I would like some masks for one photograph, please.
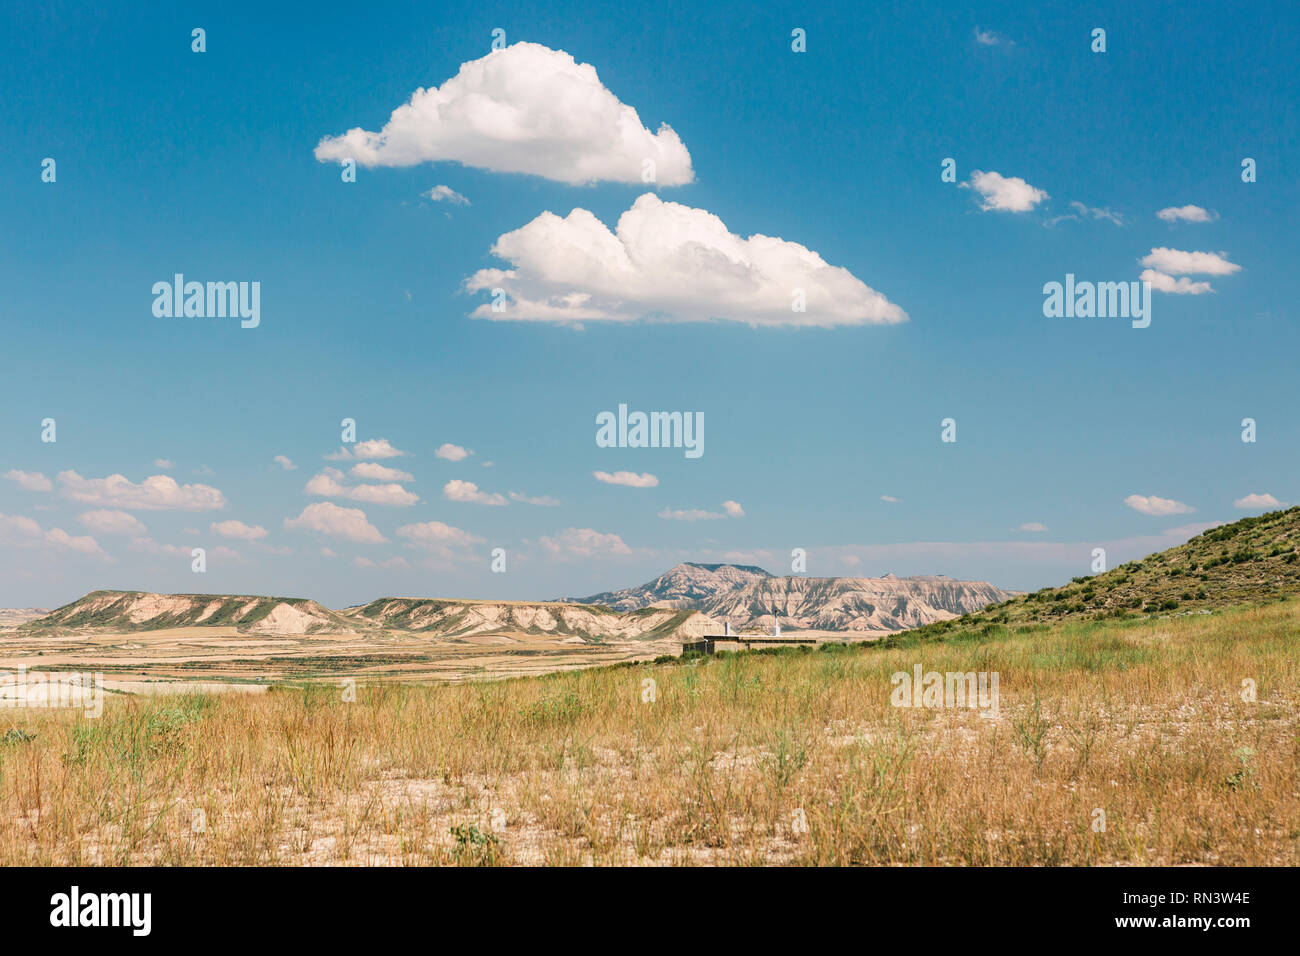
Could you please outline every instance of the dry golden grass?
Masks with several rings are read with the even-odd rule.
[[[0,743],[0,863],[9,864],[683,864],[1300,864],[1299,601],[1250,609],[1109,625],[1095,623],[892,649],[856,647],[605,668],[506,681],[434,685],[361,685],[352,704],[337,687],[275,688],[269,694],[112,699],[98,721],[60,711],[0,710],[0,736],[16,728],[37,737]],[[989,720],[970,710],[893,708],[890,675],[918,664],[936,671],[998,671],[1001,714]],[[1259,688],[1256,703],[1240,698],[1245,678]],[[647,678],[655,681],[655,701],[644,701]],[[1093,829],[1098,808],[1105,812],[1105,831]]]

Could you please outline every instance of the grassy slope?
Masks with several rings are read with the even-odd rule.
[[[1212,528],[1182,545],[1090,577],[1078,577],[1063,587],[1046,588],[950,621],[940,622],[895,636],[888,642],[896,646],[914,641],[963,636],[975,632],[989,635],[1001,628],[1012,630],[1034,625],[1103,619],[1134,620],[1159,615],[1184,614],[1271,601],[1300,592],[1300,506]]]

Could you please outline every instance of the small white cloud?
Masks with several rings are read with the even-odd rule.
[[[991,30],[983,30],[976,26],[974,36],[977,43],[986,46],[997,46],[1005,42],[1002,36]]]
[[[352,449],[353,457],[359,460],[364,459],[384,459],[396,457],[404,457],[410,454],[392,446],[387,439],[379,438],[356,443]]]
[[[599,532],[592,529],[569,528],[552,537],[542,537],[539,542],[551,556],[559,560],[607,556],[622,556],[631,555],[632,551],[617,534]]]
[[[102,479],[85,479],[73,470],[66,470],[57,475],[61,496],[83,503],[103,505],[135,510],[169,510],[196,511],[221,509],[226,503],[223,494],[216,488],[201,484],[180,485],[171,476],[161,475],[150,476],[137,485],[120,474],[114,474]]]
[[[1171,294],[1177,294],[1198,295],[1213,292],[1212,284],[1207,281],[1194,281],[1185,276],[1176,279],[1170,275],[1151,269],[1146,269],[1140,275],[1140,281],[1150,283],[1153,290]]]
[[[134,537],[142,537],[148,534],[147,526],[129,513],[119,510],[91,510],[78,515],[78,520],[86,528],[98,534],[117,535],[128,535]]]
[[[1170,275],[1204,274],[1219,276],[1231,275],[1241,270],[1240,266],[1227,260],[1227,252],[1183,251],[1165,247],[1157,247],[1139,261],[1141,265]]]
[[[600,482],[616,485],[639,488],[657,487],[659,480],[655,475],[648,473],[638,474],[634,472],[622,471],[611,473],[603,471],[593,471],[593,476]]]
[[[474,454],[473,451],[451,443],[443,443],[435,452],[435,456],[442,459],[454,462],[459,462]]]
[[[1218,218],[1217,212],[1211,212],[1202,207],[1190,204],[1179,207],[1167,207],[1157,212],[1157,217],[1162,220],[1171,223],[1180,221],[1192,223],[1202,223],[1214,221]]]
[[[900,499],[896,497],[885,494],[880,495],[880,500],[890,503],[899,503]]]
[[[388,482],[409,482],[414,480],[413,475],[407,472],[370,462],[361,462],[354,465],[350,472],[353,476],[361,479]]]
[[[283,470],[288,471],[296,470],[298,466],[293,463],[291,459],[284,455],[276,455],[273,459],[274,463],[278,464]]]
[[[210,532],[225,537],[242,540],[253,541],[266,537],[268,533],[264,527],[257,525],[249,525],[237,520],[229,520],[220,522],[215,522],[210,525]]]
[[[498,493],[488,493],[480,491],[476,483],[457,479],[453,479],[444,486],[444,495],[448,500],[494,506],[500,506],[508,503],[506,498]]]
[[[1158,516],[1192,513],[1195,509],[1184,503],[1155,496],[1130,495],[1124,499],[1124,504],[1144,514]]]
[[[446,201],[458,205],[470,205],[470,201],[462,195],[449,187],[445,185],[437,185],[427,193],[423,194],[428,198],[436,202]]]
[[[414,505],[420,500],[419,496],[395,483],[379,484],[344,485],[342,481],[343,475],[338,469],[326,468],[308,481],[304,488],[306,494],[320,497],[343,498],[374,504],[404,507]]]
[[[1017,177],[1005,177],[994,171],[985,172],[975,169],[969,182],[960,184],[964,188],[971,188],[981,195],[981,209],[988,211],[1004,211],[1016,213],[1031,211],[1036,205],[1050,197],[1048,193],[1029,184],[1024,179]]]
[[[340,507],[330,502],[321,502],[306,506],[298,517],[284,519],[284,526],[289,529],[304,529],[361,543],[379,543],[386,540],[378,530],[370,524],[363,510]]]
[[[43,529],[35,520],[26,517],[0,514],[0,543],[10,546],[24,548],[51,549],[108,559],[94,538],[87,536],[74,536],[59,528]]]
[[[1045,532],[1049,530],[1046,526],[1038,522],[1028,522],[1021,524],[1018,528],[1018,530],[1029,532]]]
[[[1259,494],[1252,493],[1234,501],[1234,507],[1241,509],[1280,508],[1283,504],[1269,493]]]
[[[1209,281],[1192,281],[1186,274],[1230,275],[1241,270],[1240,266],[1227,260],[1226,253],[1184,251],[1163,247],[1157,247],[1139,261],[1146,268],[1141,274],[1140,279],[1151,284],[1152,289],[1166,293],[1196,295],[1214,292]]]
[[[844,268],[828,264],[818,253],[798,243],[760,234],[743,237],[731,232],[717,215],[644,193],[621,215],[613,232],[587,209],[576,208],[563,218],[547,210],[519,229],[500,236],[490,251],[511,265],[507,269],[482,269],[464,282],[468,292],[488,292],[501,287],[509,298],[502,312],[485,302],[471,314],[478,319],[566,322],[631,321],[646,318],[669,318],[679,321],[735,321],[757,326],[834,327],[906,322],[907,313]]]
[[[64,548],[79,554],[101,557],[107,557],[93,537],[85,536],[72,536],[62,529],[58,528],[52,528],[44,533],[44,538],[47,543],[58,548]]]
[[[29,491],[48,492],[53,489],[53,484],[49,478],[40,472],[26,472],[18,470],[10,470],[3,475],[7,479],[15,482],[22,488]]]
[[[449,557],[452,549],[468,549],[475,545],[484,543],[484,539],[469,532],[438,521],[431,521],[407,525],[398,528],[395,534],[406,539],[413,545],[438,554],[443,557]]]
[[[376,459],[382,459],[408,456],[409,453],[395,448],[387,439],[381,438],[362,441],[355,443],[350,447],[342,446],[335,452],[330,453],[324,456],[325,460],[338,461]]]
[[[457,74],[438,87],[416,89],[408,103],[397,108],[379,133],[354,128],[340,136],[322,138],[314,153],[319,162],[353,160],[364,166],[406,167],[426,162],[449,161],[496,172],[531,174],[574,185],[606,181],[641,184],[646,160],[653,162],[656,183],[664,187],[693,182],[690,156],[677,134],[665,124],[654,133],[642,125],[636,110],[622,102],[601,83],[592,65],[577,63],[570,54],[533,43],[519,43],[462,64]]]
[[[722,506],[727,515],[734,518],[744,517],[745,513],[742,507],[738,502],[732,500],[728,500],[723,502]]]
[[[175,467],[174,462],[167,459],[159,458],[152,462],[153,466],[160,469],[167,470],[171,469]]]

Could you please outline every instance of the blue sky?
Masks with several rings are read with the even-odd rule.
[[[339,606],[387,594],[520,598],[579,595],[643,581],[680,560],[741,560],[787,574],[793,547],[807,549],[809,575],[945,573],[1027,590],[1088,572],[1093,547],[1106,546],[1111,564],[1172,544],[1214,522],[1300,499],[1296,484],[1297,229],[1297,11],[1293,4],[1048,6],[1008,4],[750,5],[701,12],[692,5],[325,5],[303,12],[249,4],[141,9],[58,3],[1,12],[0,117],[12,143],[0,156],[0,273],[6,373],[0,381],[0,606],[59,605],[95,587],[301,595]],[[609,228],[645,193],[717,216],[734,237],[767,236],[802,245],[906,312],[907,322],[755,323],[714,297],[703,259],[697,321],[525,321],[470,317],[489,298],[464,286],[480,270],[509,268],[492,245],[542,214],[586,209]],[[582,184],[441,160],[359,167],[353,184],[313,153],[323,137],[381,128],[417,88],[439,87],[488,53],[494,28],[594,67],[601,88],[637,113],[649,136],[667,123],[689,153],[693,182],[656,188],[615,179]],[[1213,253],[1203,294],[1153,293],[1150,328],[1119,318],[1045,318],[1043,284],[1064,279],[1131,282],[1154,263],[1176,281],[1180,257],[1154,250]],[[594,416],[617,407],[704,413],[705,455],[689,461],[679,449],[597,448]],[[262,322],[154,317],[152,285],[179,272],[191,279],[260,282]],[[362,441],[383,439],[406,454],[369,463],[402,471],[407,506],[307,493],[308,481],[334,467],[345,492],[364,482],[350,461],[328,461],[350,416]],[[974,187],[978,170],[1047,194],[1020,212]],[[350,517],[285,526],[319,503],[361,513],[383,542],[340,535]],[[654,474],[654,488],[605,484],[592,472]],[[449,482],[470,482],[504,506],[451,499]],[[440,184],[469,199],[468,205],[426,198]],[[535,251],[562,269],[563,250],[543,241]],[[446,443],[474,452],[458,462],[434,455]],[[191,548],[207,549],[207,573],[191,573]],[[397,529],[441,522],[434,540]],[[491,548],[506,549],[507,572],[490,571]],[[191,52],[192,28],[206,29],[207,52]],[[945,417],[957,420],[957,442],[939,441]],[[1156,215],[1189,205],[1206,221]],[[791,29],[806,30],[807,53],[791,51]],[[1241,442],[1244,417],[1257,420],[1257,442]],[[1093,28],[1106,29],[1106,53],[1091,52]],[[41,182],[43,158],[56,159],[57,181]],[[1242,158],[1256,160],[1257,182],[1242,182]],[[940,180],[944,158],[955,158],[957,183]],[[57,442],[41,442],[44,418],[56,419]],[[724,515],[694,521],[660,516],[679,511]]]

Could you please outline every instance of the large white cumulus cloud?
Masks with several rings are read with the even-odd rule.
[[[593,66],[576,62],[570,54],[533,43],[518,43],[462,65],[458,73],[440,87],[416,89],[409,102],[397,108],[379,133],[354,128],[339,136],[322,138],[314,154],[322,162],[352,159],[364,166],[410,166],[432,161],[452,161],[492,171],[531,174],[571,184],[611,181],[642,184],[645,160],[653,161],[655,183],[668,186],[690,183],[694,178],[690,156],[677,134],[665,124],[654,134],[642,124],[636,110],[622,102],[601,83]]]
[[[565,218],[546,211],[521,228],[500,237],[492,248],[493,254],[511,263],[511,269],[483,269],[465,281],[468,291],[504,289],[509,302],[504,311],[494,311],[489,302],[472,313],[480,318],[547,321],[631,320],[653,315],[693,321],[720,319],[759,325],[823,326],[897,323],[907,320],[906,312],[843,268],[829,265],[815,252],[797,243],[759,234],[743,238],[732,233],[717,216],[701,209],[664,201],[647,192],[620,216],[614,233],[586,209],[575,209]],[[792,306],[801,292],[806,309],[797,312]]]

